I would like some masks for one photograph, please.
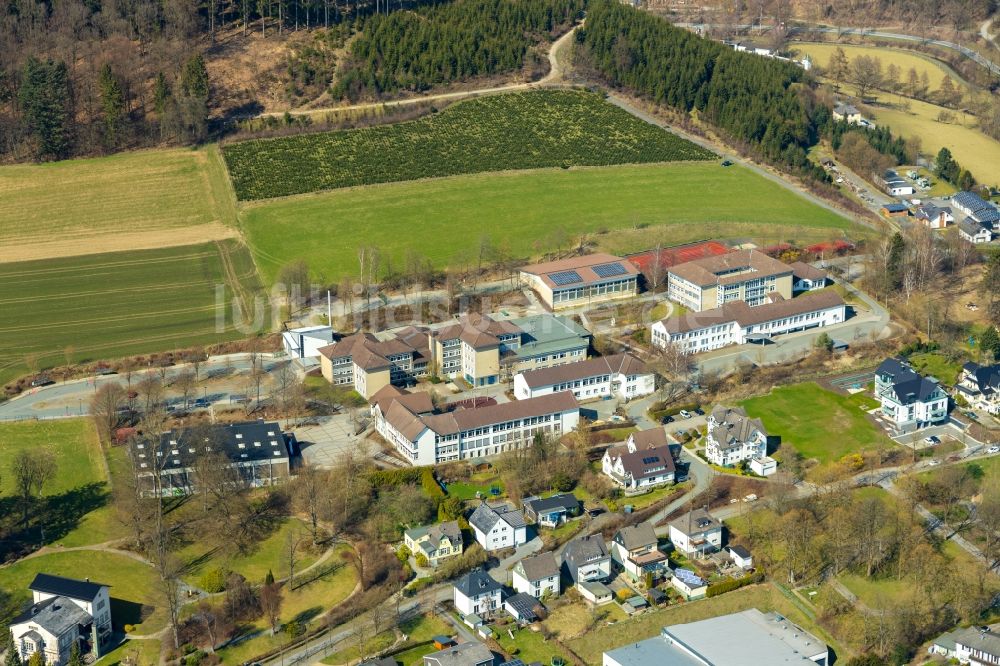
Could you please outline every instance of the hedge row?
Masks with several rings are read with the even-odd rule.
[[[707,597],[712,597],[736,590],[747,585],[759,583],[764,580],[764,574],[761,570],[752,574],[749,574],[738,579],[732,579],[708,586],[706,594]]]

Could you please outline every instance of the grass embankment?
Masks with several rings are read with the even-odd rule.
[[[4,264],[0,264],[0,310],[5,314],[0,324],[0,383],[29,371],[29,361],[43,368],[64,363],[67,353],[76,362],[214,343],[244,336],[234,328],[231,302],[235,295],[252,307],[253,295],[260,294],[260,282],[251,258],[245,247],[237,241],[227,240],[221,242],[125,253],[112,253]],[[217,288],[225,287],[225,300],[217,301]],[[226,324],[220,329],[216,322],[224,314]],[[70,413],[79,409],[79,404],[66,405]]]
[[[821,464],[834,462],[846,455],[885,446],[891,446],[891,442],[866,416],[859,404],[859,400],[823,389],[817,384],[810,382],[776,388],[766,395],[742,401],[741,404],[751,416],[761,418],[769,434],[781,437],[782,443],[792,445],[805,459],[814,459]]]
[[[611,231],[595,238],[604,249],[618,252],[645,249],[662,240],[664,244],[709,237],[751,237],[770,242],[782,239],[823,239],[861,231],[852,222],[745,168],[707,163],[676,163],[670,164],[547,170],[464,176],[341,190],[250,205],[241,214],[242,226],[266,282],[272,283],[282,264],[303,257],[311,266],[323,266],[327,280],[356,274],[357,247],[374,245],[393,266],[401,266],[407,250],[425,256],[437,267],[466,264],[483,236],[504,247],[515,257],[528,257],[566,246],[575,236]]]
[[[464,174],[549,167],[590,166],[687,160],[714,160],[715,154],[637,118],[606,101],[599,94],[580,91],[542,90],[490,96],[463,101],[441,112],[413,121],[365,128],[241,142],[224,147],[223,153],[239,200],[263,199],[337,188]]]
[[[63,161],[47,164],[0,166],[0,262],[6,262],[106,252],[182,245],[232,237],[237,233],[230,225],[236,220],[231,191],[226,182],[215,147],[200,150],[176,149],[129,152],[107,157]]]

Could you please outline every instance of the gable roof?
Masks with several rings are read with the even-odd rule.
[[[751,553],[744,547],[740,545],[731,545],[727,546],[727,550],[732,553],[744,559],[751,557]]]
[[[630,439],[636,448],[647,448],[665,446],[669,444],[665,428],[661,427],[656,427],[648,429],[634,432],[630,434]]]
[[[793,275],[796,279],[805,280],[816,281],[827,278],[827,272],[800,261],[796,261],[788,265],[792,269]]]
[[[483,663],[494,664],[494,655],[487,646],[477,641],[471,641],[449,647],[437,652],[425,655],[422,663],[437,666],[477,666]]]
[[[937,398],[941,390],[939,383],[935,380],[924,377],[914,371],[908,363],[898,358],[887,358],[876,368],[876,375],[886,378],[891,385],[891,390],[899,403],[905,405]]]
[[[741,407],[727,407],[720,404],[715,406],[710,415],[715,424],[710,431],[711,437],[720,448],[732,448],[741,446],[746,442],[759,436],[767,437],[767,432],[761,420],[748,417],[746,411]]]
[[[614,536],[614,541],[630,551],[639,548],[651,545],[655,547],[658,543],[658,539],[651,523],[647,522],[643,522],[633,526],[627,526],[620,529]]]
[[[431,551],[438,550],[443,536],[447,538],[453,544],[462,542],[461,530],[456,520],[436,524],[416,527],[406,530],[405,534],[411,538],[414,542],[418,542],[421,547],[425,544],[429,546]],[[427,541],[419,541],[426,536]]]
[[[999,389],[1000,389],[1000,364],[996,364],[988,366],[983,366],[973,362],[968,362],[963,365],[963,369],[975,382],[980,392],[987,395]]]
[[[746,327],[795,315],[803,314],[845,305],[844,300],[835,292],[831,290],[813,291],[791,299],[777,300],[754,307],[749,306],[743,300],[736,300],[725,303],[720,307],[679,316],[672,316],[659,322],[667,332],[673,334],[684,333],[722,324],[736,323],[742,327]]]
[[[722,526],[720,522],[715,518],[704,508],[699,508],[688,512],[669,523],[670,528],[675,529],[689,537],[706,533],[717,530],[721,530]]]
[[[524,558],[515,565],[521,572],[528,581],[535,581],[559,575],[559,568],[554,553],[550,552],[545,552],[540,554]]]
[[[109,588],[109,585],[89,581],[70,578],[44,573],[38,573],[28,587],[33,591],[61,596],[86,601],[93,601],[99,593],[102,588]]]
[[[563,562],[572,568],[578,568],[586,564],[606,559],[609,555],[605,544],[600,534],[579,537],[569,542],[563,550]]]
[[[472,598],[502,590],[503,586],[480,568],[475,568],[454,582],[454,588],[467,597]]]
[[[617,464],[619,459],[625,475],[636,481],[649,477],[675,472],[676,468],[669,445],[649,446],[638,446],[632,452],[627,444],[610,448],[605,452],[613,464]]]
[[[528,499],[523,502],[524,506],[536,515],[560,509],[570,512],[579,508],[579,500],[571,493],[560,493],[547,498],[534,498]]]
[[[603,375],[611,375],[615,374],[632,375],[649,374],[650,370],[646,364],[635,356],[629,353],[622,353],[608,356],[598,357],[572,363],[564,364],[552,367],[526,371],[521,373],[523,379],[530,388],[536,388]]]
[[[524,620],[531,620],[539,618],[535,610],[540,605],[538,600],[534,596],[520,591],[509,598],[505,602],[505,606],[510,606],[515,612],[518,618]]]
[[[952,196],[951,201],[956,205],[966,210],[974,213],[985,209],[992,208],[992,204],[986,201],[979,195],[973,192],[967,191],[961,191]]]
[[[489,533],[498,523],[502,521],[514,529],[526,527],[523,511],[515,510],[507,504],[491,505],[484,501],[475,509],[468,522],[483,533]]]
[[[58,637],[73,626],[89,624],[94,618],[69,598],[62,596],[55,596],[31,605],[27,610],[10,621],[10,626],[30,622],[36,624],[54,636]]]

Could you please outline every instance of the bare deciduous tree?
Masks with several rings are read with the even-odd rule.
[[[108,382],[101,385],[90,400],[89,409],[91,417],[94,422],[101,441],[109,442],[121,420],[121,408],[125,406],[126,400],[126,393],[124,388],[116,382]]]
[[[54,458],[49,452],[42,450],[22,450],[14,455],[11,465],[11,476],[13,480],[21,508],[22,526],[26,527],[29,519],[31,505],[35,495],[40,494],[45,484],[52,480],[56,472],[56,462]]]

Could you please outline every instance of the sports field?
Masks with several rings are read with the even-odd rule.
[[[476,251],[483,235],[497,244],[505,243],[514,257],[529,258],[555,248],[560,236],[571,241],[584,233],[639,229],[635,250],[649,247],[659,240],[648,227],[667,224],[667,235],[674,228],[682,238],[705,238],[717,232],[724,237],[742,237],[748,231],[787,225],[836,237],[855,227],[850,221],[740,166],[722,167],[713,162],[538,170],[457,177],[345,189],[248,205],[241,214],[241,224],[266,282],[270,285],[282,264],[301,257],[331,280],[357,272],[356,248],[371,244],[398,265],[408,247],[428,258],[438,267],[458,263]],[[599,237],[615,243],[616,232]]]
[[[175,246],[235,237],[235,208],[216,146],[199,150],[177,149],[130,152],[108,157],[0,167],[0,263],[124,250]]]
[[[814,63],[824,69],[828,69],[831,56],[836,50],[838,46],[842,48],[850,62],[860,56],[876,57],[882,61],[883,71],[892,63],[901,69],[900,79],[905,85],[910,68],[914,68],[919,76],[927,72],[930,91],[938,90],[944,77],[949,75],[957,86],[965,86],[964,81],[945,64],[921,53],[901,48],[886,48],[845,44],[802,42],[795,42],[790,45],[790,49],[804,55],[808,54]]]
[[[212,343],[244,336],[234,328],[231,308],[227,307],[235,293],[242,302],[251,302],[261,288],[249,252],[236,241],[226,241],[163,249],[0,264],[0,310],[5,314],[0,321],[0,384],[28,371],[29,356],[36,355],[39,368],[65,363],[65,349],[70,345],[75,362]],[[217,326],[217,315],[222,316],[224,307],[226,316],[221,327]],[[222,291],[222,303],[217,302],[217,289]]]

